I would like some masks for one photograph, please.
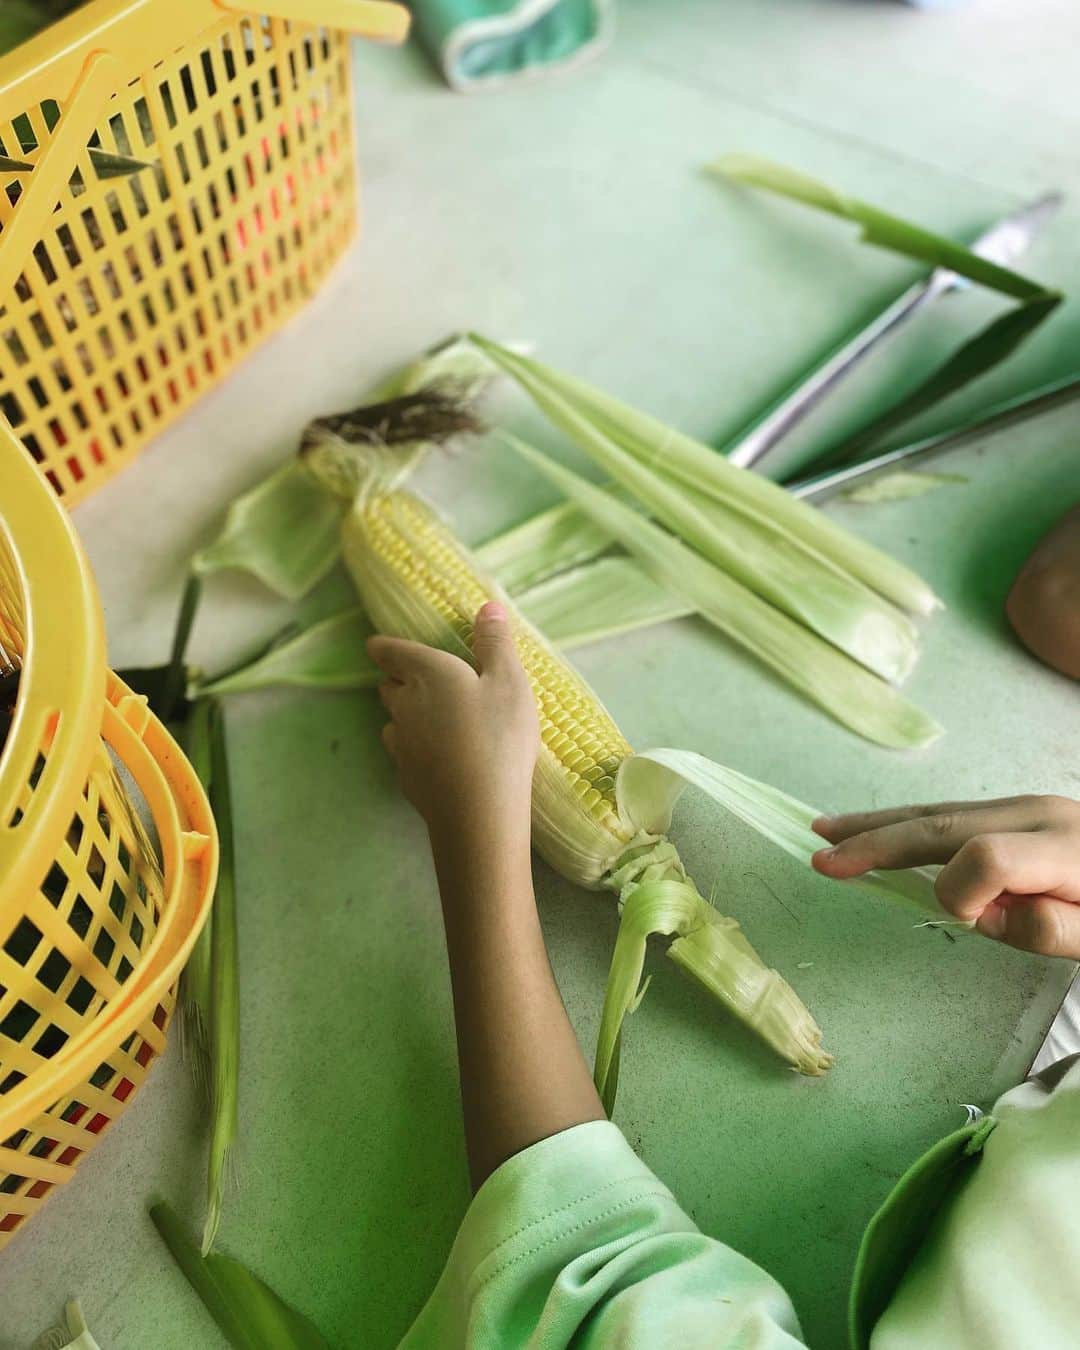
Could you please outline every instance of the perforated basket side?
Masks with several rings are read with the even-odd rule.
[[[177,980],[209,911],[217,867],[217,840],[206,797],[189,764],[165,728],[150,714],[145,702],[112,675],[102,718],[102,735],[135,784],[151,816],[160,841],[163,880],[158,904],[150,887],[147,899],[158,908],[156,926],[138,954],[138,961],[111,998],[88,1005],[80,1028],[58,1051],[0,1097],[0,1247],[56,1186],[67,1179],[107,1126],[124,1111],[164,1043]],[[133,945],[133,906],[119,919],[110,904],[100,914],[102,933],[121,925],[125,951]]]
[[[400,41],[407,25],[400,7],[357,0],[296,0],[253,14],[218,0],[95,0],[0,63],[0,148],[32,169],[0,180],[0,295],[9,296],[0,312],[0,408],[56,491],[74,503],[126,462],[142,445],[280,325],[309,297],[355,233],[357,219],[351,71],[347,27]],[[147,164],[140,172],[102,177],[91,157],[95,149]],[[49,154],[66,134],[72,162],[52,164]],[[57,189],[30,201],[44,172],[54,175]],[[67,119],[89,116],[86,127],[72,132]]]

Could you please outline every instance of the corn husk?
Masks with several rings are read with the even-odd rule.
[[[691,605],[707,620],[838,720],[874,742],[896,749],[927,745],[941,733],[938,725],[884,682],[754,594],[667,532],[515,437],[506,440],[624,546],[657,584]]]
[[[917,654],[916,632],[909,619],[888,602],[786,531],[775,529],[763,516],[731,510],[727,503],[684,484],[675,484],[626,451],[520,360],[514,357],[513,372],[540,405],[607,472],[680,539],[741,584],[886,679],[900,681],[910,671]]]
[[[842,500],[857,504],[874,504],[907,500],[922,496],[941,487],[963,484],[969,481],[964,475],[921,471],[895,470],[891,472],[878,474],[866,482],[861,482],[839,494]]]
[[[297,600],[306,594],[339,560],[341,549],[340,525],[347,503],[313,478],[303,459],[292,459],[232,502],[219,535],[192,558],[193,571],[201,575],[224,569],[246,570],[283,598]],[[346,447],[356,443],[374,452],[391,444],[385,463],[403,478],[429,447],[438,431],[449,435],[478,426],[470,410],[494,375],[490,364],[467,340],[457,339],[439,347],[385,381],[368,402],[347,413],[313,419],[304,434],[305,446]],[[431,396],[437,413],[446,413],[446,422],[426,417],[416,398],[425,392]],[[411,448],[407,438],[409,425],[419,428]],[[395,400],[414,400],[395,407]]]
[[[733,465],[717,452],[585,382],[474,335],[473,339],[494,363],[518,380],[551,420],[589,455],[597,432],[664,478],[715,500],[719,506],[736,510],[772,533],[782,533],[910,614],[929,614],[941,604],[929,586],[914,572],[763,477]],[[590,436],[578,442],[582,419],[590,425]]]
[[[657,935],[675,937],[666,954],[707,989],[736,1017],[750,1027],[793,1067],[810,1076],[820,1076],[833,1065],[833,1057],[821,1049],[821,1030],[790,987],[776,971],[768,969],[743,934],[737,921],[715,911],[688,881],[674,878],[641,882],[630,890],[623,900],[619,931],[608,977],[594,1066],[594,1081],[609,1116],[614,1107],[618,1083],[623,1020],[640,1006],[649,985],[641,980],[648,938]]]
[[[51,1328],[34,1341],[31,1350],[100,1350],[98,1343],[90,1332],[78,1300],[73,1300],[66,1303],[64,1318],[61,1324]]]
[[[694,612],[687,602],[656,583],[633,558],[614,556],[600,559],[550,578],[519,595],[517,602],[523,613],[554,645],[565,651],[599,640],[615,637],[643,626],[675,620]]]
[[[210,802],[218,828],[220,852],[218,878],[213,904],[213,927],[210,960],[210,1024],[209,1028],[211,1129],[207,1177],[207,1210],[202,1243],[204,1255],[211,1249],[219,1227],[226,1183],[229,1177],[238,1124],[239,1039],[239,985],[234,847],[231,791],[224,718],[219,705],[211,705],[210,728],[211,775]]]
[[[821,181],[773,161],[745,154],[727,154],[708,166],[707,172],[722,178],[738,181],[780,195],[860,225],[863,241],[930,265],[947,269],[976,283],[1023,301],[1048,295],[1046,287],[988,259],[949,239],[841,192]]]
[[[328,1344],[311,1322],[282,1300],[267,1284],[236,1260],[219,1253],[202,1254],[188,1236],[176,1215],[166,1203],[159,1203],[150,1208],[150,1216],[184,1275],[199,1297],[233,1350],[331,1350]]]
[[[210,1028],[212,1019],[211,1006],[211,955],[213,939],[214,907],[200,932],[181,977],[180,991],[182,1011],[181,1026],[185,1056],[189,1063],[197,1085],[208,1094],[210,1090]],[[212,706],[208,700],[202,698],[193,704],[185,726],[184,747],[190,762],[204,789],[210,793],[212,776],[211,724]]]
[[[288,686],[327,690],[368,689],[381,682],[381,674],[367,656],[365,645],[372,631],[362,608],[352,608],[316,622],[285,640],[271,646],[253,661],[220,677],[208,679],[198,685],[198,694],[214,696],[237,693],[277,686]]]

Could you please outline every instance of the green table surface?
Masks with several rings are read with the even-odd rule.
[[[971,233],[1025,196],[1052,186],[1080,193],[1074,70],[1080,18],[1071,0],[987,0],[945,15],[839,0],[672,0],[623,5],[620,35],[607,59],[570,79],[465,100],[445,93],[414,50],[357,49],[359,144],[365,180],[365,238],[306,312],[76,515],[105,599],[113,664],[151,663],[164,655],[186,557],[207,536],[221,502],[289,453],[309,416],[358,401],[376,376],[457,327],[535,342],[542,354],[717,442],[916,274],[902,262],[855,245],[850,229],[783,203],[706,182],[697,166],[725,148],[778,156],[945,230]],[[433,876],[420,823],[398,797],[377,737],[382,712],[370,697],[276,692],[236,699],[228,710],[238,827],[243,1048],[238,1186],[229,1198],[219,1240],[316,1320],[335,1347],[386,1347],[403,1331],[436,1278],[467,1200],[448,983]],[[911,927],[910,916],[824,883],[688,796],[675,835],[692,872],[811,1004],[839,1064],[822,1082],[790,1075],[656,952],[651,993],[627,1031],[617,1121],[698,1222],[769,1268],[791,1291],[814,1347],[840,1347],[846,1286],[860,1230],[897,1175],[919,1151],[1023,1074],[1060,1002],[1072,968]],[[920,569],[949,605],[925,627],[925,651],[909,690],[949,731],[926,753],[894,754],[858,741],[694,620],[583,649],[576,659],[636,746],[689,746],[831,810],[914,800],[1049,791],[1080,795],[1080,714],[1074,686],[1035,665],[1011,642],[1000,612],[1010,577],[1038,536],[1080,492],[1079,415],[1070,409],[940,461],[969,481],[904,504],[829,506],[832,516]],[[135,1105],[0,1260],[0,1350],[21,1350],[77,1294],[104,1350],[211,1350],[223,1342],[152,1231],[145,1203],[162,1194],[193,1222],[201,1216],[205,1116],[174,1039]],[[579,892],[538,864],[537,887],[552,958],[573,1021],[591,1051],[616,922],[612,902]],[[429,463],[419,483],[472,540],[551,500],[529,470],[489,445]],[[888,383],[911,379],[996,307],[991,298],[970,293],[942,303],[792,443],[795,460],[851,424]],[[217,666],[284,620],[288,610],[242,577],[210,584],[192,656]],[[1020,359],[926,421],[931,428],[1074,364],[1080,309],[1068,303]],[[1048,229],[1026,264],[1036,276],[1080,290],[1074,205]],[[509,397],[506,418],[562,454],[558,439]],[[311,615],[340,607],[349,587],[333,577],[305,605]]]

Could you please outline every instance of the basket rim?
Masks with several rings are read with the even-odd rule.
[[[100,735],[124,764],[149,806],[161,846],[164,880],[161,920],[141,960],[117,995],[65,1045],[59,1054],[0,1099],[0,1140],[8,1137],[87,1079],[110,1053],[151,1015],[165,990],[175,983],[209,914],[218,868],[218,838],[206,794],[181,749],[141,695],[135,695],[110,671],[108,692],[101,709]]]
[[[57,840],[66,832],[84,785],[98,740],[106,671],[103,615],[88,561],[67,514],[4,419],[0,418],[0,535],[18,574],[25,625],[22,669],[14,719],[0,755],[0,922],[27,889],[39,885],[51,862]],[[49,752],[28,804],[23,797],[44,743]]]
[[[202,33],[226,20],[277,18],[308,28],[335,28],[378,41],[401,43],[409,28],[409,11],[396,0],[352,0],[348,6],[332,0],[225,0],[90,0],[52,23],[0,57],[0,116],[8,98],[18,98],[23,105],[53,98],[63,103],[92,53],[104,54],[117,63],[118,83],[129,83],[170,55],[186,47]]]

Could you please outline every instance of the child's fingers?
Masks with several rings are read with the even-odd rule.
[[[835,845],[814,855],[814,866],[825,874],[840,878],[854,877],[874,868],[894,869],[946,863],[969,841],[980,836],[1035,830],[1045,823],[1045,816],[1034,806],[1017,802],[985,804],[977,808],[911,818],[851,835]]]
[[[457,660],[447,653],[418,642],[382,635],[374,635],[367,640],[366,649],[370,658],[384,673],[401,682],[405,682],[416,672],[442,663],[448,660]]]
[[[986,936],[1022,950],[1080,961],[1080,906],[1051,896],[1004,897],[1002,902],[991,902],[976,921],[976,928]]]
[[[480,608],[475,619],[472,646],[477,668],[482,675],[499,677],[507,673],[516,674],[521,668],[506,607],[498,601],[489,601]]]
[[[935,891],[944,908],[962,921],[977,920],[990,905],[1011,902],[1011,898],[1057,894],[1064,902],[1069,898],[1071,873],[1075,871],[1075,860],[1071,857],[1067,840],[1054,831],[1036,833],[1006,833],[981,835],[967,842],[936,878]]]
[[[962,813],[1002,806],[1013,806],[1031,799],[1018,796],[981,801],[945,802],[930,804],[916,804],[861,813],[847,813],[834,816],[820,816],[812,822],[813,830],[834,845],[857,834],[886,826],[929,817]]]
[[[381,739],[384,747],[391,757],[396,760],[397,740],[397,732],[393,722],[387,722],[384,726],[381,733]]]

